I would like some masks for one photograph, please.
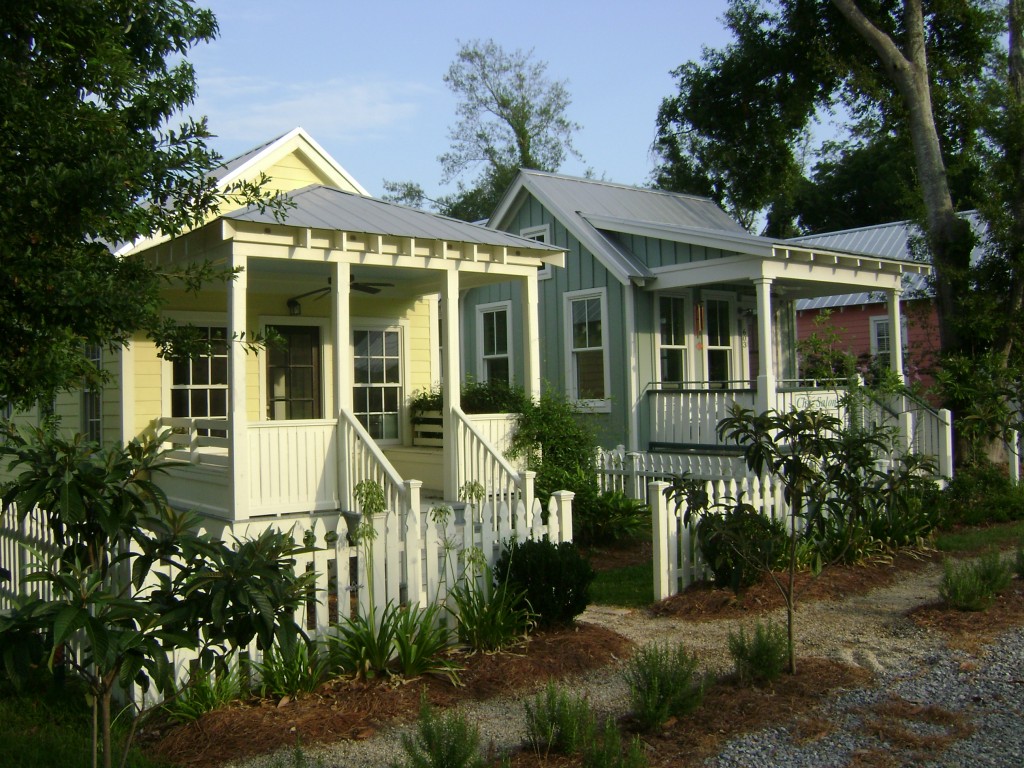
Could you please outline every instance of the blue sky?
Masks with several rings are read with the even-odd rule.
[[[584,160],[570,160],[561,171],[581,175],[588,169],[607,179],[628,184],[646,183],[653,165],[650,151],[657,109],[662,98],[675,92],[671,69],[700,55],[702,45],[719,47],[729,41],[720,19],[727,0],[636,0],[629,2],[554,0],[507,3],[457,0],[290,0],[197,0],[217,14],[221,36],[188,56],[197,70],[199,94],[194,113],[208,115],[216,149],[228,158],[300,124],[373,195],[382,193],[382,180],[417,180],[429,193],[441,191],[438,156],[448,148],[448,127],[454,123],[456,99],[441,80],[462,41],[492,38],[506,49],[534,50],[534,58],[548,63],[549,78],[567,81],[572,100],[568,116],[583,126],[574,141]]]

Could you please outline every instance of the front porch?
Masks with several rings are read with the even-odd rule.
[[[646,405],[649,415],[650,452],[685,452],[703,455],[726,454],[736,450],[719,439],[717,424],[729,415],[734,404],[756,412],[771,409],[779,412],[814,409],[828,413],[846,423],[855,415],[861,424],[891,428],[897,436],[897,450],[934,456],[941,476],[952,477],[952,419],[949,411],[932,409],[928,404],[907,394],[883,396],[866,392],[857,414],[848,413],[846,397],[850,389],[843,383],[808,380],[782,380],[770,401],[754,387],[744,382],[730,382],[728,386],[711,388],[707,384],[655,385],[648,389]]]

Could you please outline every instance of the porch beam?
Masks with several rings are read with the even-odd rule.
[[[760,278],[754,280],[757,308],[757,322],[759,338],[759,368],[757,380],[757,389],[756,408],[760,412],[775,408],[777,397],[777,380],[775,367],[772,323],[771,290],[772,278]]]
[[[890,330],[890,368],[899,378],[900,383],[904,382],[903,365],[903,348],[901,310],[900,303],[902,295],[902,289],[887,291],[888,307],[888,315]]]
[[[234,279],[228,281],[228,326],[227,331],[229,355],[229,431],[232,510],[235,520],[244,520],[249,518],[249,467],[247,445],[247,418],[246,355],[240,341],[246,331],[247,317],[247,258],[233,250],[230,260],[230,267],[237,271]]]
[[[461,406],[461,374],[459,312],[459,273],[457,269],[450,268],[445,271],[441,294],[442,302],[444,339],[442,361],[443,372],[444,456],[444,484],[445,498],[452,499],[457,498],[458,466],[461,459],[457,438],[458,430],[453,411]]]

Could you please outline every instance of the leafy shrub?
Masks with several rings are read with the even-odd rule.
[[[389,674],[389,664],[395,652],[395,636],[400,618],[399,614],[400,608],[390,601],[379,616],[379,627],[372,612],[369,616],[359,615],[353,618],[345,617],[336,626],[338,634],[328,636],[329,655],[332,668],[364,679]]]
[[[403,676],[409,678],[431,673],[445,674],[454,683],[458,683],[457,667],[443,655],[450,645],[450,632],[442,620],[443,607],[437,603],[422,608],[417,605],[408,606],[398,611],[395,618],[394,635],[395,663]]]
[[[545,627],[571,623],[575,617],[585,610],[589,601],[589,587],[595,576],[594,571],[573,542],[554,543],[546,539],[541,541],[529,540],[521,542],[511,541],[503,552],[495,567],[495,579],[498,584],[504,584],[516,593],[523,595],[523,603],[536,615],[538,624]]]
[[[460,712],[448,711],[439,716],[435,714],[424,699],[421,704],[420,716],[416,736],[402,735],[402,746],[406,756],[405,762],[391,764],[396,768],[485,768],[486,762],[479,752],[479,732]]]
[[[277,643],[264,653],[262,662],[250,661],[249,665],[258,674],[260,695],[272,695],[276,697],[293,696],[299,693],[314,691],[326,679],[330,664],[329,660],[316,643],[301,636],[294,636],[290,639]]]
[[[534,618],[525,598],[525,590],[513,590],[505,583],[495,583],[492,569],[485,568],[483,581],[479,583],[472,574],[460,582],[450,594],[456,605],[452,611],[456,618],[458,638],[474,650],[487,652],[498,651],[523,639],[529,634],[534,622]]]
[[[470,380],[463,383],[461,391],[461,406],[463,411],[468,414],[483,413],[520,413],[529,406],[530,401],[523,389],[512,385],[501,379],[493,379],[485,382],[478,382]]]
[[[1024,487],[1015,487],[1002,469],[990,462],[984,460],[961,467],[938,498],[942,514],[940,525],[946,529],[959,525],[975,525],[1004,522],[1024,519]]]
[[[1009,565],[1002,561],[997,551],[992,551],[971,562],[955,565],[948,561],[944,565],[944,573],[940,588],[940,597],[950,606],[958,610],[971,611],[980,611],[988,607],[999,593],[1008,587],[1012,579],[1012,575]]]
[[[584,768],[647,768],[648,764],[642,742],[636,737],[632,740],[627,751],[623,754],[620,732],[612,719],[608,718],[605,722],[604,728],[600,738],[592,741],[590,746],[584,751],[582,764]]]
[[[738,633],[730,632],[728,638],[729,653],[734,661],[737,677],[742,684],[760,684],[772,682],[780,677],[788,661],[788,642],[784,627],[758,622],[753,637],[748,637],[741,626]]]
[[[1017,548],[1015,559],[1014,570],[1017,577],[1024,579],[1024,546]]]
[[[243,681],[237,666],[233,665],[216,674],[208,670],[198,670],[192,675],[186,687],[164,707],[169,718],[177,722],[190,722],[196,720],[204,714],[220,708],[240,698],[243,691]]]
[[[592,499],[583,498],[582,503],[573,498],[573,523],[574,539],[583,545],[602,544],[611,544],[628,541],[635,538],[650,527],[650,514],[648,506],[643,501],[631,499],[621,492],[607,492],[593,495]]]
[[[701,519],[696,528],[701,555],[711,570],[716,584],[727,587],[737,592],[755,583],[763,571],[781,564],[786,552],[787,534],[783,522],[768,518],[749,505],[740,503],[720,514],[708,514]]]
[[[595,719],[588,702],[584,698],[575,697],[560,689],[553,683],[549,682],[543,693],[537,695],[534,700],[525,702],[527,737],[531,745],[538,754],[545,755],[552,753],[572,756],[580,752],[593,741],[596,727]]]
[[[624,676],[629,687],[632,710],[641,728],[647,731],[655,730],[663,725],[670,716],[680,716],[693,711],[699,706],[703,698],[704,682],[696,676],[698,662],[696,656],[687,652],[682,644],[672,647],[667,644],[650,644],[641,648],[630,660],[625,669]]]

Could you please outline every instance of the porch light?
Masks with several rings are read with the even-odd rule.
[[[299,302],[296,298],[289,298],[286,303],[290,316],[297,316],[301,315],[301,306]]]

